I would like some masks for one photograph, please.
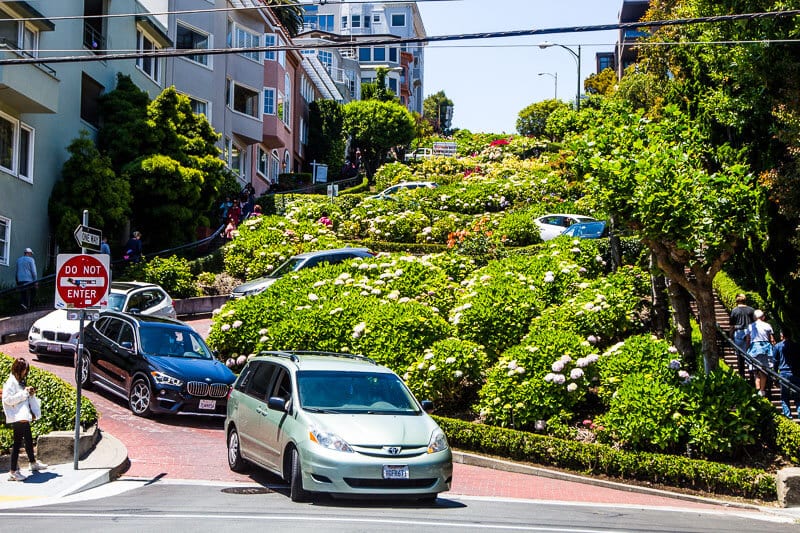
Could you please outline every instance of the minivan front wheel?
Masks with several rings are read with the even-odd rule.
[[[129,406],[131,410],[136,416],[149,417],[152,413],[151,409],[152,395],[149,383],[145,379],[140,377],[135,380],[131,388],[129,395]]]
[[[293,502],[305,502],[309,501],[311,496],[310,492],[303,489],[302,482],[302,471],[300,459],[297,449],[291,449],[291,464],[290,487],[290,497]]]

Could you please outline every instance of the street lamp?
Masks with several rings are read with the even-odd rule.
[[[539,44],[538,46],[543,49],[554,46],[557,46],[564,49],[570,53],[576,61],[577,65],[577,79],[576,110],[579,110],[580,106],[581,84],[581,48],[579,44],[577,48],[577,53],[567,46],[546,41]]]
[[[557,92],[558,77],[557,72],[555,73],[544,72],[540,72],[539,71],[538,76],[542,76],[544,75],[552,77],[554,80],[554,99],[558,99]]]

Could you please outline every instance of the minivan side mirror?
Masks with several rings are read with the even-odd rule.
[[[130,341],[124,341],[119,345],[123,348],[127,350],[132,350],[133,348],[133,343]]]
[[[287,401],[283,398],[275,396],[269,398],[267,404],[269,409],[283,412],[287,411],[286,407]]]
[[[434,410],[434,405],[432,401],[428,400],[423,400],[420,402],[424,411],[429,414],[432,414]]]

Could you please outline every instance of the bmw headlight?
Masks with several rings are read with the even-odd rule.
[[[168,385],[180,387],[183,383],[182,380],[159,371],[152,371],[151,374],[153,377],[156,384],[163,385]]]
[[[35,335],[39,335],[41,331],[40,328],[36,327],[37,326],[32,326],[30,332],[30,333]]]
[[[349,444],[334,433],[322,431],[313,427],[309,431],[309,436],[310,440],[322,446],[327,449],[351,453],[354,451]]]
[[[445,434],[440,430],[436,430],[432,435],[428,445],[428,453],[434,453],[446,450],[449,446]]]

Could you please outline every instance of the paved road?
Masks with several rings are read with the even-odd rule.
[[[121,440],[127,447],[131,465],[125,474],[126,478],[203,480],[225,482],[255,482],[266,485],[283,483],[278,478],[257,470],[244,474],[232,473],[227,465],[223,420],[204,417],[168,416],[146,419],[132,415],[124,401],[106,392],[86,391],[86,395],[100,411],[100,428]],[[657,495],[643,494],[563,480],[477,467],[463,464],[455,464],[453,486],[448,495],[483,496],[540,500],[675,507],[695,509],[720,509],[718,505],[677,500]],[[33,359],[33,366],[48,370],[74,384],[74,370],[71,363],[46,362]],[[13,357],[22,355],[32,359],[27,349],[27,343],[23,341],[1,345],[0,350]],[[202,335],[207,335],[210,319],[189,322]]]

